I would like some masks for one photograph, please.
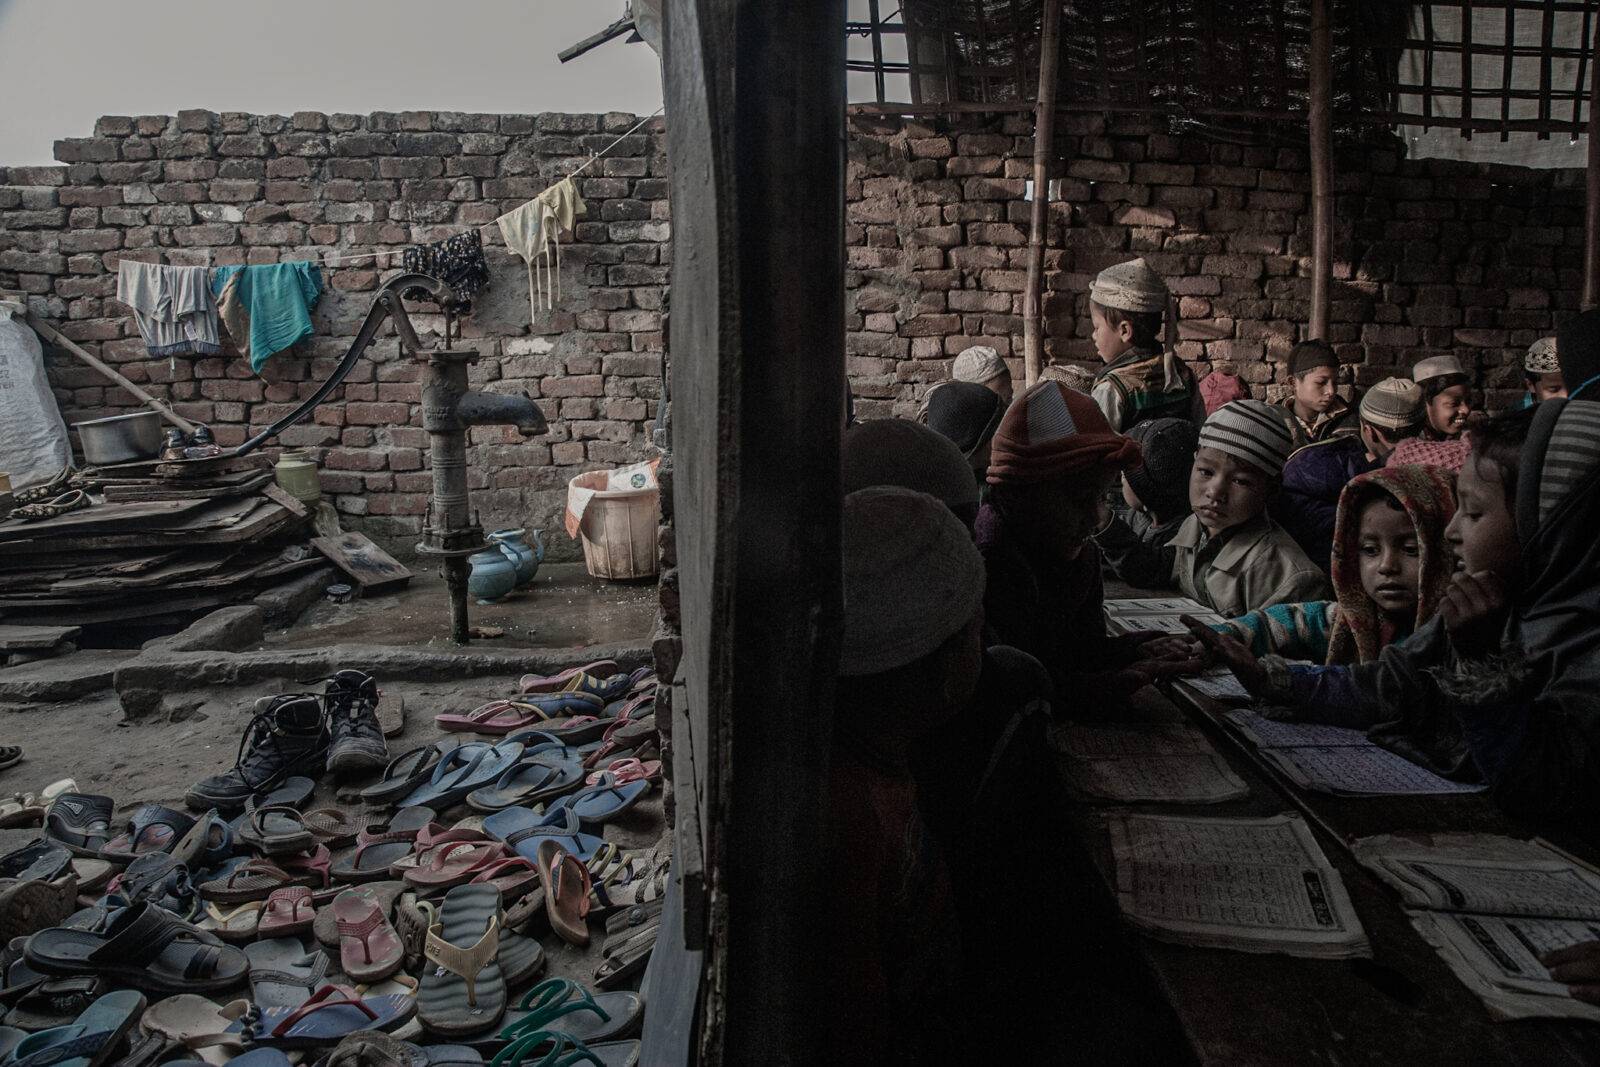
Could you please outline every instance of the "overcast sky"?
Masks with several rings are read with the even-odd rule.
[[[297,110],[348,112],[439,110],[509,113],[619,111],[649,114],[662,100],[658,60],[647,45],[614,41],[564,65],[555,53],[601,29],[622,14],[623,0],[282,0],[256,4],[207,0],[0,0],[0,165],[48,164],[56,138],[90,135],[99,115],[172,114],[186,107],[288,115]]]

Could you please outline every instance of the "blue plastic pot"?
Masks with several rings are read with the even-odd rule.
[[[516,588],[525,587],[534,580],[544,557],[544,547],[538,530],[533,531],[534,544],[530,547],[524,538],[525,530],[521,528],[499,530],[489,534],[488,539],[514,564],[516,571]]]
[[[474,554],[469,557],[470,571],[468,582],[468,593],[477,598],[479,603],[489,603],[502,598],[513,590],[517,583],[517,572],[515,563],[497,546]]]

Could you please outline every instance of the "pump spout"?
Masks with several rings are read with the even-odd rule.
[[[460,398],[456,411],[461,421],[468,425],[511,424],[525,437],[544,435],[549,432],[547,420],[538,406],[526,395],[517,395],[468,391]]]

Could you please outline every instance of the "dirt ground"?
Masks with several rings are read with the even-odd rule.
[[[469,599],[469,622],[504,630],[502,637],[473,642],[478,648],[566,648],[619,643],[647,644],[657,613],[655,582],[606,582],[588,577],[581,564],[544,565],[530,586],[490,605]],[[416,562],[412,582],[400,592],[339,604],[324,600],[309,608],[294,627],[267,634],[267,648],[304,648],[337,643],[363,643],[437,648],[449,646],[449,617],[445,585],[437,570]]]

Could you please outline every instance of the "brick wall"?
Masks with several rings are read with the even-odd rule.
[[[436,239],[485,222],[529,199],[635,123],[632,115],[398,113],[271,116],[186,110],[176,116],[104,117],[90,137],[57,141],[58,166],[0,168],[0,286],[21,288],[67,334],[190,417],[211,424],[222,444],[238,443],[312,393],[348,347],[381,280],[399,268],[399,256],[324,271],[327,289],[314,311],[315,337],[270,360],[258,378],[230,347],[217,359],[153,360],[125,308],[113,299],[119,259],[218,265],[315,258],[337,248],[352,253]],[[562,298],[531,327],[526,269],[486,230],[492,279],[457,344],[483,353],[471,376],[477,388],[531,394],[552,423],[549,436],[524,441],[509,427],[474,428],[469,463],[473,500],[486,526],[530,523],[554,532],[571,475],[636,459],[647,452],[663,360],[662,312],[670,247],[664,144],[658,122],[622,142],[578,180],[589,211],[562,252]],[[380,339],[313,419],[284,433],[281,443],[320,451],[323,486],[350,525],[406,550],[420,527],[431,483],[419,410],[419,366],[401,358],[392,336]],[[134,402],[88,369],[67,358],[52,361],[51,378],[68,421],[133,410]],[[563,533],[549,540],[557,553],[575,551]],[[436,328],[442,319],[420,315],[415,322]]]
[[[23,288],[66,332],[234,443],[308,395],[346,349],[380,279],[398,267],[368,261],[328,272],[313,339],[270,361],[259,379],[231,352],[212,360],[150,360],[113,291],[121,256],[181,263],[259,263],[428,241],[486,221],[526,200],[634,123],[633,116],[426,113],[268,116],[190,111],[174,117],[102,118],[93,137],[58,142],[60,166],[0,168],[0,286]],[[1286,351],[1308,315],[1309,184],[1303,148],[1245,147],[1084,116],[1060,124],[1060,201],[1052,205],[1046,307],[1047,353],[1056,360],[1094,362],[1084,293],[1095,271],[1136,254],[1147,256],[1181,297],[1181,354],[1200,373],[1231,364],[1261,396],[1280,395]],[[1348,366],[1346,384],[1366,385],[1430,355],[1453,350],[1474,369],[1493,406],[1516,398],[1521,351],[1577,305],[1581,276],[1583,173],[1404,159],[1395,151],[1340,151],[1331,338]],[[531,523],[554,531],[570,475],[645,455],[659,391],[670,228],[660,126],[629,138],[579,181],[591,211],[563,252],[563,298],[530,329],[525,269],[486,232],[494,282],[467,323],[464,343],[484,352],[473,381],[488,390],[528,391],[551,419],[550,436],[524,442],[509,428],[475,429],[470,459],[474,499],[486,525]],[[1019,379],[1032,120],[1010,117],[939,123],[853,120],[847,186],[849,372],[862,416],[908,413],[964,346],[988,342],[1010,357]],[[429,482],[417,401],[418,371],[382,339],[312,422],[288,431],[285,444],[321,449],[325,487],[350,524],[405,550],[421,524]],[[51,370],[69,420],[131,410],[131,402],[83,366],[61,360]]]
[[[1310,222],[1307,153],[1302,147],[1253,147],[1161,134],[1141,122],[1084,115],[1058,125],[1060,201],[1051,203],[1045,317],[1047,358],[1096,365],[1085,292],[1097,271],[1135,255],[1145,256],[1180,297],[1180,355],[1201,375],[1229,363],[1260,397],[1283,396],[1286,353],[1309,317]],[[1552,331],[1556,317],[1577,309],[1581,284],[1584,173],[1401,158],[1399,151],[1348,150],[1336,154],[1335,264],[1329,337],[1347,366],[1340,379],[1363,387],[1432,355],[1454,351],[1476,374],[1491,407],[1505,407],[1521,395],[1520,359],[1528,344]],[[1033,166],[1030,116],[945,123],[853,120],[847,187],[850,314],[847,350],[860,415],[910,414],[929,385],[948,376],[949,359],[969,344],[990,344],[1006,355],[1020,381],[1029,205],[1022,196]]]

